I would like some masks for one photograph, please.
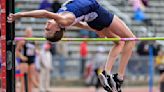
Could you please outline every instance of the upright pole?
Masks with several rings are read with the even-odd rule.
[[[6,46],[7,46],[6,49],[7,63],[6,63],[7,65],[6,70],[7,70],[6,74],[7,78],[6,84],[7,86],[6,88],[7,92],[15,92],[15,48],[14,44],[15,45],[14,41],[15,33],[15,27],[14,23],[7,23],[6,21],[6,32],[7,30],[6,34],[7,32],[6,37],[6,43],[7,41]],[[15,3],[14,0],[6,0],[6,19],[9,14],[10,13],[14,13],[14,9],[15,11],[14,7]]]
[[[153,53],[153,48],[150,44],[149,49],[149,92],[153,92],[153,83],[154,69],[154,60],[153,56],[154,58]]]

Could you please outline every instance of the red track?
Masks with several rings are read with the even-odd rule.
[[[78,88],[69,87],[71,88],[62,87],[58,87],[56,88],[52,88],[51,87],[50,92],[95,92],[95,88],[91,87],[86,88],[82,87]],[[124,89],[123,87],[123,92],[149,92],[148,87],[125,87]],[[153,91],[154,92],[159,92],[156,87],[155,87]],[[34,89],[34,91],[32,92],[39,92],[38,89]],[[107,92],[105,91],[102,89],[101,88],[99,92]],[[16,92],[20,92],[18,87]]]

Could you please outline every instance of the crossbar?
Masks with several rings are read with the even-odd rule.
[[[149,41],[160,40],[164,40],[164,37],[143,37],[141,38],[62,38],[62,41]],[[16,37],[15,39],[16,41],[21,40],[36,41],[46,41],[46,39],[44,38],[37,38],[33,37],[29,38],[21,37]]]

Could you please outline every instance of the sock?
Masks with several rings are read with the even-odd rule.
[[[104,70],[106,74],[107,75],[111,75],[111,71],[105,70]]]
[[[104,71],[102,69],[98,69],[97,74],[99,75]]]

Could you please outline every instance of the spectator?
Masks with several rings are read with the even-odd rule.
[[[129,0],[129,3],[132,4],[133,8],[133,11],[135,11],[139,9],[144,10],[144,7],[141,0]]]
[[[89,36],[89,31],[85,30],[86,29],[81,29],[80,32],[80,37],[84,38],[88,38]]]
[[[23,52],[23,48],[25,43],[25,41],[19,41],[15,44],[17,44],[16,47],[16,58],[20,58],[20,71],[22,75],[23,73],[24,77],[20,77],[22,78],[20,79],[21,83],[20,92],[25,92],[25,87],[29,86],[24,83],[27,83],[27,79],[26,81],[24,80],[28,78],[27,77],[28,70],[27,57],[21,52]],[[28,90],[32,90],[30,89],[28,88]]]
[[[63,80],[65,77],[65,65],[66,57],[68,56],[67,45],[66,43],[60,41],[60,43],[59,41],[56,45],[57,54],[59,57],[59,61],[60,69],[59,67],[60,76]]]
[[[54,1],[51,6],[53,12],[56,13],[61,6],[61,2],[60,4],[59,0],[54,0]]]
[[[144,9],[144,7],[141,0],[129,0],[130,4],[131,2],[133,6],[134,16],[133,15],[134,20],[138,21],[139,22],[143,22],[145,18]]]
[[[17,2],[15,4],[15,13],[21,12],[21,7],[20,9],[21,3]]]
[[[96,91],[94,92],[99,92],[99,88],[101,87],[100,82],[97,75],[99,73],[97,72],[102,72],[103,69],[106,61],[106,57],[105,48],[103,46],[99,46],[96,52],[92,54],[91,61],[87,62],[85,70],[85,81],[87,85],[94,85],[96,89]]]
[[[53,56],[55,56],[57,54],[56,47],[56,43],[51,43],[51,46],[50,51]]]
[[[20,58],[15,58],[15,68],[16,80],[16,87],[20,87],[20,79],[22,78],[19,78],[23,76],[22,75],[20,71]]]
[[[149,26],[152,26],[153,24],[150,18],[146,17],[144,12],[145,8],[148,4],[148,0],[129,0],[130,3],[132,3],[133,7],[134,14],[133,19],[138,22],[142,22]]]
[[[145,18],[145,15],[143,11],[139,8],[134,12],[134,20],[138,22],[143,22]]]
[[[24,47],[25,52],[24,52],[28,59],[27,64],[28,62],[28,75],[29,87],[31,87],[31,90],[34,86],[37,87],[38,87],[38,84],[36,78],[36,73],[37,73],[35,64],[36,50],[36,43],[34,42],[26,41]],[[25,31],[25,37],[32,37],[33,35],[33,29],[31,27],[27,27]]]
[[[95,72],[96,75],[95,76],[96,79],[95,84],[96,92],[99,92],[99,88],[101,87],[100,83],[100,79],[99,81],[98,76],[99,72],[102,72],[104,67],[105,67],[104,64],[105,66],[106,59],[105,52],[105,48],[103,46],[99,46],[97,50],[96,54],[93,58],[93,68]]]
[[[99,36],[94,32],[90,31],[89,34],[89,38],[97,38]]]
[[[149,5],[149,0],[142,0],[143,5],[146,7],[150,6]]]
[[[85,38],[89,38],[87,37],[92,38],[97,38],[98,37],[96,33],[94,32],[82,29],[80,31],[80,37]]]
[[[41,63],[40,68],[40,92],[49,92],[50,90],[49,91],[50,85],[50,72],[52,69],[52,55],[50,51],[50,47],[51,48],[49,43],[45,43],[43,46],[43,48],[40,54],[40,65]]]
[[[35,68],[36,70],[35,66],[34,61],[35,63],[35,53],[36,55],[35,48],[35,44],[34,42],[24,41],[18,41],[16,49],[16,56],[20,58],[21,59],[20,64],[21,62],[20,66],[21,74],[24,74],[24,78],[22,77],[21,80],[22,85],[21,88],[21,92],[24,92],[25,89],[24,86],[24,79],[26,79],[28,81],[25,81],[26,82],[28,82],[28,85],[27,84],[26,87],[28,86],[28,90],[30,92],[32,92],[32,89],[35,85],[37,88],[38,84],[35,77],[36,72]],[[26,28],[25,33],[25,37],[32,37],[32,29],[29,27],[30,28]]]
[[[88,53],[87,42],[83,41],[80,45],[80,51],[81,63],[80,62],[81,67],[81,71],[80,71],[82,78],[84,74],[84,72],[85,66]]]
[[[51,5],[48,0],[42,0],[40,4],[39,9],[43,9],[50,10],[51,6]]]
[[[147,41],[142,41],[138,44],[137,49],[137,53],[142,56],[146,56],[149,55],[149,46]]]
[[[157,54],[161,49],[161,45],[160,45],[155,42],[151,43],[151,44],[146,41],[141,41],[138,45],[137,49],[137,53],[140,55],[144,56],[148,56],[149,54],[149,47],[151,46],[153,50],[153,55],[156,56],[157,56]]]
[[[155,42],[154,41],[151,45],[153,48],[153,55],[156,56],[158,55],[158,53],[161,49],[161,45],[160,45]]]
[[[80,32],[80,37],[83,38],[97,38],[98,36],[95,32],[91,31],[86,31],[88,30],[81,29]]]
[[[156,64],[155,65],[157,70],[159,71],[160,75],[159,83],[160,85],[160,92],[164,92],[164,52],[162,51],[161,50],[158,54],[158,55],[155,59]]]
[[[36,50],[35,63],[36,72],[35,75],[36,75],[35,78],[39,86],[40,81],[39,77],[40,69],[40,56],[41,48],[39,43],[38,42],[34,42],[37,44],[35,46]]]

